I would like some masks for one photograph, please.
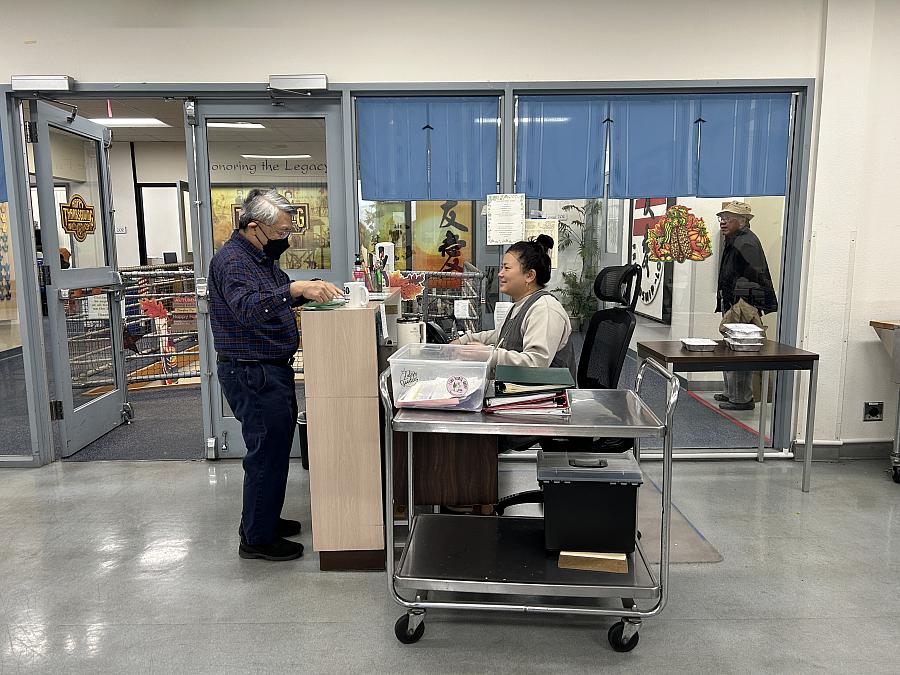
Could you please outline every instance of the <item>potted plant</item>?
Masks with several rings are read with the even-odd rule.
[[[573,247],[577,248],[582,264],[580,274],[573,271],[564,272],[562,276],[562,285],[556,289],[560,296],[560,300],[570,317],[573,330],[580,331],[593,313],[598,310],[598,301],[593,291],[594,282],[598,273],[597,266],[600,251],[597,239],[597,225],[601,212],[602,204],[601,200],[590,200],[583,206],[568,204],[562,207],[568,217],[559,223],[559,248],[561,252]]]

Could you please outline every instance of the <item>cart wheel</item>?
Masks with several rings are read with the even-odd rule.
[[[395,634],[398,640],[404,644],[412,644],[418,642],[422,637],[425,631],[425,624],[424,619],[411,634],[409,628],[410,617],[408,613],[399,618],[395,624]]]
[[[894,482],[896,483],[900,483],[900,466],[895,466],[893,467],[892,468],[892,477]]]
[[[623,642],[624,623],[620,621],[611,626],[608,632],[608,637],[610,644],[615,651],[620,652],[630,652],[636,647],[639,641],[639,633],[635,633],[627,642]]]

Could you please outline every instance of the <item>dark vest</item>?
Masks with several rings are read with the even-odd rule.
[[[522,326],[527,313],[533,304],[544,295],[552,295],[549,291],[542,290],[534,293],[523,303],[514,317],[508,317],[505,322],[498,337],[498,346],[509,351],[522,352],[524,345]],[[556,367],[567,368],[576,378],[576,367],[573,346],[572,348],[571,334],[565,345],[560,348],[550,363],[550,367]]]

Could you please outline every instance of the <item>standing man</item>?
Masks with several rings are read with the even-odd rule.
[[[217,374],[226,398],[241,427],[247,451],[242,465],[245,471],[239,557],[282,561],[301,557],[304,545],[284,539],[300,534],[300,522],[280,518],[286,490],[290,454],[298,416],[292,361],[300,340],[292,308],[309,300],[323,302],[344,296],[336,286],[324,281],[292,281],[275,263],[289,245],[288,237],[293,232],[292,215],[297,211],[285,197],[272,190],[252,189],[243,201],[238,228],[212,259],[208,280],[211,323],[217,357]]]
[[[759,239],[750,229],[750,221],[753,217],[750,205],[739,201],[723,202],[722,210],[717,214],[724,243],[718,277],[717,306],[716,311],[723,314],[722,323],[750,323],[763,327],[761,317],[764,313],[777,311],[778,305],[765,254]],[[753,410],[755,406],[751,387],[752,375],[750,371],[724,372],[725,392],[714,396],[722,410]]]

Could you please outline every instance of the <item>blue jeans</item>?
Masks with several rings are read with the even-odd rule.
[[[284,502],[292,443],[296,431],[298,410],[294,382],[294,372],[290,366],[256,363],[227,362],[217,364],[218,376],[226,399],[241,427],[247,451],[243,461],[244,474],[242,524],[247,543],[251,545],[267,545],[277,540],[276,528]]]

